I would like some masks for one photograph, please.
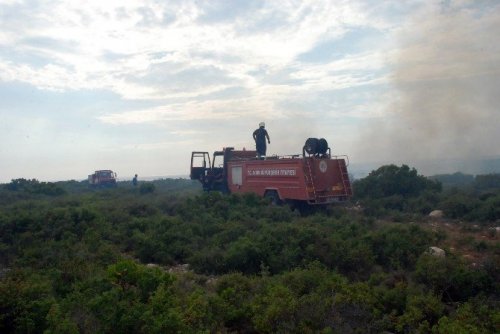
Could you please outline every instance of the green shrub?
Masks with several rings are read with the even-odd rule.
[[[155,186],[153,183],[149,182],[142,182],[139,187],[139,192],[142,194],[146,194],[153,193],[155,190]]]

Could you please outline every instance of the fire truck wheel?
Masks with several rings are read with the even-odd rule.
[[[269,190],[268,192],[267,190],[264,196],[267,200],[268,199],[271,205],[280,205],[281,203],[281,201],[278,194],[275,190]]]

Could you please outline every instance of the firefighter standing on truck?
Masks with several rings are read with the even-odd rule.
[[[266,138],[269,145],[270,143],[270,139],[268,134],[265,128],[265,124],[266,123],[263,122],[259,123],[259,128],[253,132],[253,137],[255,141],[256,145],[257,155],[259,159],[264,158],[266,154]]]

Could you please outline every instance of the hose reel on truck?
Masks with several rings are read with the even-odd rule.
[[[328,142],[323,138],[317,139],[319,138],[308,138],[305,143],[304,147],[303,148],[303,156],[306,157],[305,153],[308,153],[309,155],[318,156],[316,157],[323,156],[330,156],[330,149],[328,146]]]

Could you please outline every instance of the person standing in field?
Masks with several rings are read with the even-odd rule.
[[[259,159],[263,159],[266,155],[266,140],[267,138],[267,143],[270,144],[270,139],[268,133],[265,128],[265,124],[266,123],[263,122],[259,123],[259,128],[254,131],[253,134],[253,138],[256,144],[257,155]]]

